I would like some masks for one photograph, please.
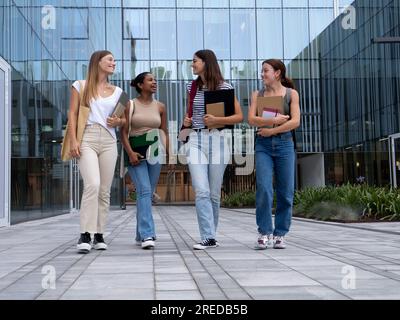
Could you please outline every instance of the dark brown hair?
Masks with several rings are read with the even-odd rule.
[[[151,74],[151,72],[143,72],[136,76],[136,78],[131,81],[130,85],[135,88],[138,93],[141,94],[142,90],[139,86],[139,84],[143,84],[145,79],[148,74]]]
[[[276,71],[280,70],[281,71],[280,80],[283,86],[287,87],[288,88],[295,89],[295,86],[293,80],[287,77],[286,74],[286,67],[282,61],[278,59],[266,59],[262,64],[262,65],[267,64],[269,65]]]
[[[212,91],[217,90],[218,87],[224,80],[219,66],[217,60],[215,53],[211,50],[206,49],[197,51],[194,55],[201,59],[205,64],[205,69],[204,76],[206,83],[208,89]],[[200,87],[204,84],[200,76],[196,80],[198,87]]]

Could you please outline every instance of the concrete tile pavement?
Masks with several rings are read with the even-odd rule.
[[[291,232],[287,237],[288,249],[259,251],[253,250],[256,234],[254,209],[221,209],[218,236],[220,247],[203,251],[192,251],[192,245],[199,240],[196,215],[194,206],[156,206],[154,212],[158,240],[154,250],[142,250],[134,241],[135,222],[134,215],[136,207],[128,207],[127,211],[115,210],[111,211],[105,238],[110,248],[106,251],[92,251],[87,255],[77,254],[75,248],[79,231],[79,218],[77,214],[69,214],[20,224],[7,228],[0,228],[0,299],[52,300],[57,299],[191,300],[205,300],[294,299],[320,300],[327,299],[400,299],[400,223],[358,224],[323,223],[294,218]]]

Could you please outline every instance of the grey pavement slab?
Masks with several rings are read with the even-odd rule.
[[[79,214],[69,214],[20,224],[6,228],[0,228],[0,299],[56,300],[63,299],[180,300],[253,299],[271,300],[284,299],[305,300],[356,299],[400,299],[400,222],[389,223],[347,224],[317,222],[304,219],[294,219],[290,233],[286,236],[288,249],[256,251],[253,247],[257,236],[254,209],[221,209],[217,238],[221,246],[205,251],[196,251],[191,248],[199,239],[198,225],[194,206],[155,206],[154,213],[157,234],[156,249],[143,251],[134,241],[136,207],[130,207],[126,210],[111,210],[105,238],[109,246],[107,251],[92,251],[87,255],[77,254],[75,248],[79,233]]]

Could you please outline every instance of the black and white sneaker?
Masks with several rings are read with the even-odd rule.
[[[94,237],[93,246],[95,250],[107,250],[107,245],[104,241],[103,234],[98,234],[98,233],[94,235]]]
[[[194,245],[193,248],[196,250],[204,250],[208,248],[214,248],[218,246],[217,241],[216,243],[215,239],[206,239],[201,242]]]
[[[81,253],[85,254],[89,253],[92,247],[91,244],[91,238],[90,233],[86,232],[87,233],[81,233],[80,238],[77,245],[77,249],[79,253]]]
[[[142,249],[150,249],[155,247],[155,242],[154,237],[149,237],[151,238],[147,238],[143,240],[142,241],[141,245]]]

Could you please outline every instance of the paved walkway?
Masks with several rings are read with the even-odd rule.
[[[198,240],[198,229],[194,206],[159,206],[154,209],[158,238],[156,250],[146,251],[135,245],[133,236],[135,228],[133,216],[135,207],[130,207],[125,211],[111,211],[109,219],[108,231],[105,235],[110,249],[102,252],[94,250],[87,255],[80,255],[75,252],[79,222],[78,215],[66,215],[19,224],[8,228],[0,228],[0,299],[180,299],[400,299],[400,223],[358,224],[318,223],[302,219],[294,219],[291,233],[287,237],[288,249],[257,251],[252,249],[255,238],[255,223],[254,210],[245,209],[235,210],[222,209],[218,237],[221,246],[207,251],[192,251],[192,244]]]

